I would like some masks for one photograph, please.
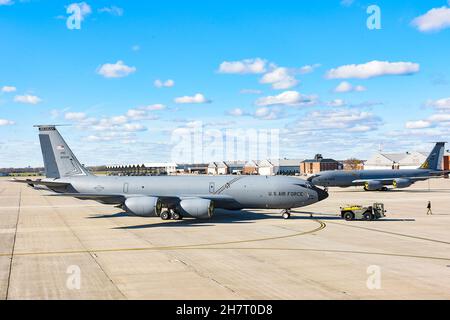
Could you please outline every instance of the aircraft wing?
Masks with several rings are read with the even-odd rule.
[[[392,182],[397,179],[408,179],[414,182],[422,180],[426,180],[432,178],[438,178],[434,176],[422,176],[420,177],[403,177],[389,178],[365,179],[361,179],[353,180],[352,183],[363,183],[371,181],[383,181]]]
[[[85,193],[57,193],[48,195],[48,196],[65,197],[74,197],[83,200],[94,200],[102,203],[109,204],[123,204],[127,198],[138,197],[145,196],[140,194],[107,194]],[[146,195],[152,197],[156,197],[160,199],[164,204],[176,204],[184,199],[197,198],[209,199],[209,200],[222,202],[235,201],[232,197],[225,195],[208,194],[202,195],[191,195],[188,194],[184,195],[174,195],[160,196]]]
[[[58,193],[54,194],[50,194],[47,196],[64,197],[74,197],[83,200],[94,200],[102,203],[109,204],[123,204],[126,199],[127,198],[123,195],[119,194],[104,194],[84,193]]]
[[[49,187],[64,187],[70,185],[70,183],[53,181],[44,181],[40,179],[33,180],[31,179],[15,179],[15,178],[9,181],[20,183],[25,183],[31,186],[39,185],[43,185]]]

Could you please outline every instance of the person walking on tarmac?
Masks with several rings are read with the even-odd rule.
[[[431,201],[428,201],[427,208],[427,215],[432,215],[431,205]]]

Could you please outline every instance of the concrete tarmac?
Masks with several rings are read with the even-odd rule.
[[[317,204],[295,210],[290,220],[283,220],[277,210],[217,211],[212,220],[163,221],[158,218],[128,217],[120,209],[90,201],[83,201],[71,198],[48,197],[49,191],[35,189],[0,178],[0,299],[450,299],[450,179],[437,179],[417,183],[410,188],[385,192],[364,192],[361,188],[331,189],[329,198]],[[338,215],[340,204],[369,204],[383,201],[387,210],[387,217],[379,221],[343,221]],[[432,200],[433,216],[426,216],[426,204]]]

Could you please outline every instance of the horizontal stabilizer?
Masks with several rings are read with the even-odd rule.
[[[38,185],[43,185],[49,187],[64,187],[70,185],[70,183],[54,181],[47,181],[38,179],[34,180],[30,179],[15,179],[15,178],[9,181],[21,183],[25,183],[31,186]]]
[[[66,197],[74,197],[83,200],[93,200],[98,201],[102,203],[109,204],[121,204],[125,201],[126,197],[124,195],[116,194],[103,194],[81,193],[58,193],[56,194],[50,194],[47,196]]]

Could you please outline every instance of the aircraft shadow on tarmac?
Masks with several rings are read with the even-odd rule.
[[[235,211],[230,211],[221,209],[217,209],[213,217],[206,220],[190,218],[186,218],[182,220],[171,220],[139,225],[114,227],[113,229],[138,229],[164,227],[201,227],[212,226],[218,224],[242,224],[253,223],[259,220],[270,219],[282,219],[281,215],[276,212],[269,214],[245,210]],[[309,212],[301,212],[297,211],[292,213],[290,220],[307,220],[320,218],[322,220],[339,220],[340,218],[336,216],[316,216],[311,218]],[[92,216],[86,217],[89,219],[116,218],[125,217],[129,216],[124,212],[116,212],[118,213],[104,215]],[[306,214],[309,216],[301,216],[301,214]],[[149,219],[158,219],[154,217]]]
[[[291,219],[311,219],[310,215],[311,213],[313,217],[313,219],[328,220],[344,220],[339,216],[331,214],[313,212],[299,211],[292,211],[293,214],[306,214],[309,216],[291,216]],[[406,219],[398,218],[384,218],[376,220],[368,222],[380,222],[407,221],[415,221],[415,219],[405,218]]]
[[[188,218],[181,220],[171,220],[154,223],[144,224],[129,226],[122,226],[112,228],[114,229],[139,229],[165,227],[202,227],[213,226],[217,224],[242,224],[253,223],[259,220],[272,219],[283,219],[275,213],[271,214],[260,213],[246,210],[232,211],[217,209],[214,216],[210,219],[204,220],[200,219]],[[305,211],[293,211],[290,220],[305,220],[318,219],[326,221],[337,220],[342,220],[339,216],[330,214]],[[86,217],[89,219],[116,218],[127,217],[129,216],[124,212],[115,212],[117,213]],[[415,221],[415,219],[406,219],[385,218],[373,221],[371,222]],[[157,219],[153,217],[147,219]]]
[[[125,217],[129,216],[128,214],[122,211],[120,212],[119,212],[111,214],[95,215],[87,217],[89,219],[97,219],[110,218],[114,218]]]

